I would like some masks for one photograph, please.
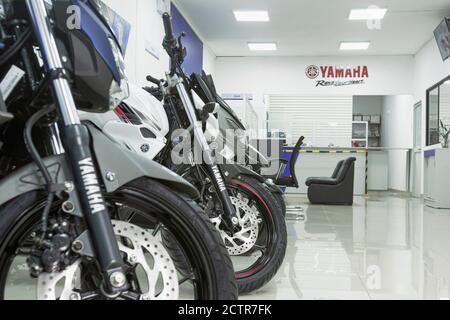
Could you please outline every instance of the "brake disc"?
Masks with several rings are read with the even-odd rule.
[[[126,261],[135,271],[139,268],[142,272],[136,275],[140,284],[145,283],[144,286],[140,286],[142,290],[147,289],[145,293],[141,293],[140,300],[169,300],[178,299],[179,291],[179,286],[177,273],[173,262],[169,254],[159,240],[149,232],[135,225],[126,222],[113,220],[112,222],[116,236],[121,238],[118,242],[120,251],[125,254]],[[37,297],[40,300],[77,300],[81,299],[79,292],[80,286],[81,264],[81,260],[79,260],[61,272],[49,274],[44,273],[40,275],[38,280]]]
[[[230,197],[232,204],[234,205],[239,222],[239,229],[232,237],[225,231],[220,228],[222,221],[220,217],[210,219],[220,233],[223,240],[228,250],[228,253],[232,256],[242,255],[250,251],[256,243],[259,235],[259,224],[260,222],[258,218],[259,214],[256,207],[250,207],[249,200],[242,197]]]

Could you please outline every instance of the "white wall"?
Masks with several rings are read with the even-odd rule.
[[[409,149],[413,148],[413,111],[414,99],[412,95],[399,95],[397,96],[389,96],[383,97],[382,118],[383,119],[381,132],[382,140],[382,146],[388,148],[400,148]],[[390,189],[402,191],[407,191],[407,177],[406,175],[408,163],[408,154],[406,150],[391,150],[389,153],[389,178],[388,185]]]
[[[353,96],[353,114],[364,115],[382,115],[383,98],[382,96]]]
[[[265,112],[264,95],[271,94],[320,95],[389,95],[412,94],[413,56],[386,56],[382,57],[372,56],[354,56],[350,57],[216,57],[216,83],[219,93],[244,93],[249,92],[254,94],[254,105],[261,117],[260,122],[260,128],[265,128]],[[369,69],[369,77],[364,85],[341,87],[315,87],[316,81],[306,78],[305,71],[309,65],[351,66],[367,65]]]
[[[150,74],[158,78],[163,78],[165,72],[168,68],[168,58],[161,45],[164,36],[164,32],[161,17],[157,11],[156,0],[105,0],[105,3],[122,16],[131,24],[131,31],[129,43],[125,58],[127,70],[130,81],[142,86],[148,84],[144,78]],[[160,59],[158,60],[146,51],[146,46],[150,43],[159,53]]]
[[[204,71],[208,74],[210,74],[214,77],[215,76],[216,58],[216,57],[213,51],[204,43],[203,54],[203,67]]]
[[[203,36],[201,30],[197,29],[191,18],[188,13],[183,10],[183,6],[179,5],[177,0],[172,0],[172,1],[188,23],[199,38],[203,43],[203,68],[206,73],[215,76],[216,56],[212,49],[208,46],[207,42]]]
[[[423,101],[424,110],[423,114],[426,115],[426,90],[450,75],[450,60],[443,62],[436,43],[433,37],[415,56],[414,59],[414,84],[413,82],[414,95],[416,102]],[[424,145],[426,140],[424,136]]]
[[[162,46],[164,31],[161,17],[157,11],[157,0],[104,0],[110,7],[125,18],[132,26],[128,48],[125,56],[125,60],[128,74],[130,80],[140,86],[149,85],[145,78],[149,74],[157,78],[164,78],[165,71],[168,71],[169,63],[168,57]],[[210,73],[214,74],[215,64],[215,55],[204,43],[204,68]],[[150,46],[157,50],[159,56],[159,60],[145,50]],[[195,31],[204,42],[197,30]]]
[[[414,56],[414,72],[413,85],[415,102],[419,102],[422,101],[422,146],[426,146],[426,91],[435,84],[450,75],[450,60],[443,62],[436,43],[435,39],[433,38]],[[423,192],[423,180],[424,171],[422,166],[422,194]]]

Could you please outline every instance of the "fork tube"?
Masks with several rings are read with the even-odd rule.
[[[225,214],[223,218],[230,231],[234,229],[233,226],[238,224],[238,220],[235,209],[232,203],[227,189],[225,185],[222,173],[215,160],[212,154],[212,151],[208,143],[204,134],[201,122],[198,121],[195,108],[182,82],[178,80],[176,86],[177,90],[194,131],[194,137],[200,145],[204,154],[205,166],[217,191],[223,207]]]
[[[45,5],[44,0],[26,0],[27,7],[32,20],[34,29],[48,74],[52,91],[60,118],[61,136],[71,167],[78,196],[82,207],[82,211],[85,218],[104,280],[105,290],[112,294],[119,293],[127,288],[127,283],[118,283],[117,279],[124,279],[123,263],[112,225],[99,183],[100,179],[97,168],[93,160],[94,158],[90,148],[90,135],[86,127],[81,125],[76,106],[69,83],[66,77]]]

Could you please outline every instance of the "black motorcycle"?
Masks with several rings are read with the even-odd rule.
[[[0,299],[57,299],[66,300],[119,299],[141,300],[186,298],[205,299],[237,299],[237,289],[231,262],[219,235],[192,199],[198,197],[198,191],[186,181],[160,165],[142,158],[108,139],[92,123],[81,123],[77,111],[105,112],[117,106],[127,95],[127,83],[121,49],[111,29],[103,2],[96,0],[62,0],[50,2],[42,0],[4,1],[0,2],[5,12],[0,15],[0,75],[4,83],[0,106]],[[178,243],[181,252],[191,267],[188,274],[178,272],[174,259],[161,240],[161,233]],[[24,290],[27,286],[36,287],[35,291]]]
[[[279,186],[274,183],[273,179],[269,179],[261,174],[263,169],[276,172],[276,175],[284,173],[285,163],[282,159],[270,159],[259,150],[253,146],[246,131],[248,130],[237,115],[222,97],[217,93],[215,84],[212,76],[203,72],[201,76],[194,74],[190,78],[201,78],[201,81],[209,88],[211,95],[202,94],[202,86],[197,85],[193,88],[200,96],[205,103],[210,102],[216,102],[219,106],[217,113],[221,135],[222,144],[231,144],[233,147],[230,158],[233,162],[249,169],[257,180],[262,183],[267,190],[271,192],[276,202],[284,217],[286,216],[286,204],[284,198],[284,193]],[[231,137],[232,141],[226,138],[229,132],[236,132]],[[269,146],[264,146],[267,152],[269,151]]]
[[[287,243],[286,225],[276,200],[268,189],[261,183],[260,176],[245,167],[233,163],[217,162],[220,151],[206,135],[209,119],[216,116],[218,104],[211,100],[200,106],[195,103],[194,94],[200,91],[201,95],[212,96],[212,93],[200,77],[187,77],[181,67],[187,53],[182,43],[183,34],[178,39],[174,37],[169,14],[163,14],[166,34],[163,45],[170,58],[170,70],[166,80],[159,80],[149,76],[148,80],[158,86],[145,89],[164,102],[170,125],[170,132],[167,137],[169,142],[167,146],[158,156],[156,160],[183,177],[196,186],[200,193],[199,205],[203,208],[221,235],[230,255],[232,255],[240,294],[260,288],[273,278],[284,260]],[[190,267],[182,254],[178,254],[177,264],[189,274]],[[180,157],[184,160],[179,163],[173,163],[174,150],[182,150]],[[177,251],[177,244],[167,240],[174,256]],[[188,134],[177,136],[173,133],[180,129],[186,129]],[[198,160],[196,149],[202,151]],[[190,147],[182,148],[186,143]]]

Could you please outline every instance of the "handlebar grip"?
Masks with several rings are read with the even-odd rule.
[[[155,78],[150,75],[149,75],[146,77],[147,81],[148,81],[158,86],[160,85],[161,82],[162,81]]]
[[[164,27],[165,31],[166,39],[171,40],[174,38],[172,26],[171,18],[170,14],[166,12],[162,15]]]

